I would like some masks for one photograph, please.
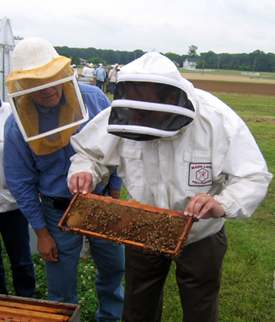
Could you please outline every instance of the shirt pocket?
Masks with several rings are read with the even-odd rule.
[[[62,162],[60,162],[60,155],[59,151],[55,151],[55,152],[48,155],[46,155],[40,156],[36,155],[35,160],[37,170],[45,174],[59,174],[63,172],[62,169]]]
[[[127,173],[123,179],[124,182],[127,187],[133,186],[137,186],[139,187],[143,185],[143,176],[142,155],[142,147],[123,145],[123,146],[119,148],[119,156],[120,156],[122,160],[122,164],[124,169],[127,169]]]
[[[208,192],[211,188],[213,184],[212,160],[211,151],[198,151],[194,150],[192,151],[185,151],[184,156],[184,168],[185,166],[184,172],[186,175],[185,182],[187,182],[187,190],[192,191],[196,191],[196,193],[204,193]]]

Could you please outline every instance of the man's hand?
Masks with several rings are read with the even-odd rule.
[[[42,258],[43,259],[47,262],[57,262],[58,260],[58,252],[57,247],[55,241],[51,235],[49,234],[48,229],[45,227],[35,232],[38,238],[37,249],[39,252]]]
[[[75,194],[79,192],[84,194],[91,193],[92,191],[93,185],[93,181],[92,174],[91,174],[87,172],[80,172],[71,176],[69,183],[69,189],[72,194]]]
[[[218,218],[223,216],[224,214],[224,210],[222,206],[217,203],[213,197],[207,194],[197,194],[197,195],[191,198],[184,211],[184,215],[189,216],[193,216],[198,219]]]

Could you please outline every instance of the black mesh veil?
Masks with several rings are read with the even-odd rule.
[[[114,95],[114,100],[112,104],[111,113],[109,119],[108,132],[123,137],[136,140],[150,140],[173,135],[181,129],[191,123],[194,117],[194,108],[190,100],[188,100],[186,93],[181,89],[174,86],[164,84],[140,82],[127,82],[118,82]]]

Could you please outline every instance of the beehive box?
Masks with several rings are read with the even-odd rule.
[[[185,243],[193,223],[193,217],[184,217],[183,213],[141,204],[136,202],[131,202],[90,194],[85,195],[80,194],[75,195],[67,210],[64,214],[59,224],[61,230],[79,234],[94,238],[106,239],[116,243],[123,243],[135,247],[142,248],[146,251],[154,253],[161,253],[167,256],[175,257],[179,254]]]
[[[0,295],[0,321],[13,322],[80,322],[80,309],[79,305],[53,302],[20,297],[9,296],[5,295]]]

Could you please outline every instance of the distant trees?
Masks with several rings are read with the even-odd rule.
[[[189,46],[188,54],[184,55],[168,52],[164,54],[166,56],[176,63],[177,66],[182,66],[186,58],[196,58],[199,60],[198,64],[198,68],[202,68],[217,69],[239,70],[244,71],[275,72],[275,53],[264,53],[263,51],[257,50],[250,53],[240,53],[236,54],[222,53],[218,54],[211,50],[210,51],[197,54],[198,47],[194,45]],[[55,48],[59,54],[74,59],[81,58],[97,64],[98,57],[104,65],[109,65],[117,63],[124,65],[140,57],[145,53],[141,50],[135,50],[131,52],[127,51],[116,51],[108,49],[104,50],[91,47],[89,48],[72,48],[64,46],[62,47],[55,47]]]
[[[73,48],[65,46],[59,47],[55,47],[55,48],[60,55],[63,55],[63,53],[66,53],[66,57],[72,57],[74,53],[76,53],[78,57],[86,60],[98,57],[100,57],[100,59],[105,61],[108,65],[114,64],[116,63],[124,65],[132,61],[137,58],[141,57],[145,52],[141,50],[136,50],[131,52],[125,51],[117,51],[106,49],[108,50],[97,49],[92,47],[86,48]]]
[[[68,58],[72,58],[72,57],[69,53],[69,52],[65,50],[63,51],[58,52],[59,55],[64,56]]]
[[[72,64],[79,65],[80,64],[80,60],[76,53],[75,52],[71,58],[72,62]]]
[[[218,68],[217,66],[219,65],[219,69],[236,70],[244,71],[271,72],[275,72],[275,53],[267,53],[267,54],[259,50],[257,50],[249,54],[245,53],[233,54],[225,53],[217,54],[211,51],[205,53],[201,53],[200,56],[204,56],[204,58],[207,63],[207,68],[216,69]]]
[[[92,63],[96,65],[99,65],[97,64],[101,63],[105,66],[107,65],[106,61],[102,59],[99,57],[94,57],[87,60],[88,63]]]
[[[180,55],[170,52],[166,52],[168,53],[164,53],[166,54],[164,55],[174,62],[177,62],[177,64],[180,58]]]
[[[203,57],[201,60],[199,60],[197,64],[197,68],[202,69],[204,69],[208,67],[208,65],[206,61],[205,61]]]
[[[197,52],[198,47],[194,45],[190,45],[192,46],[189,46],[188,55],[192,58],[196,58],[198,57]]]

